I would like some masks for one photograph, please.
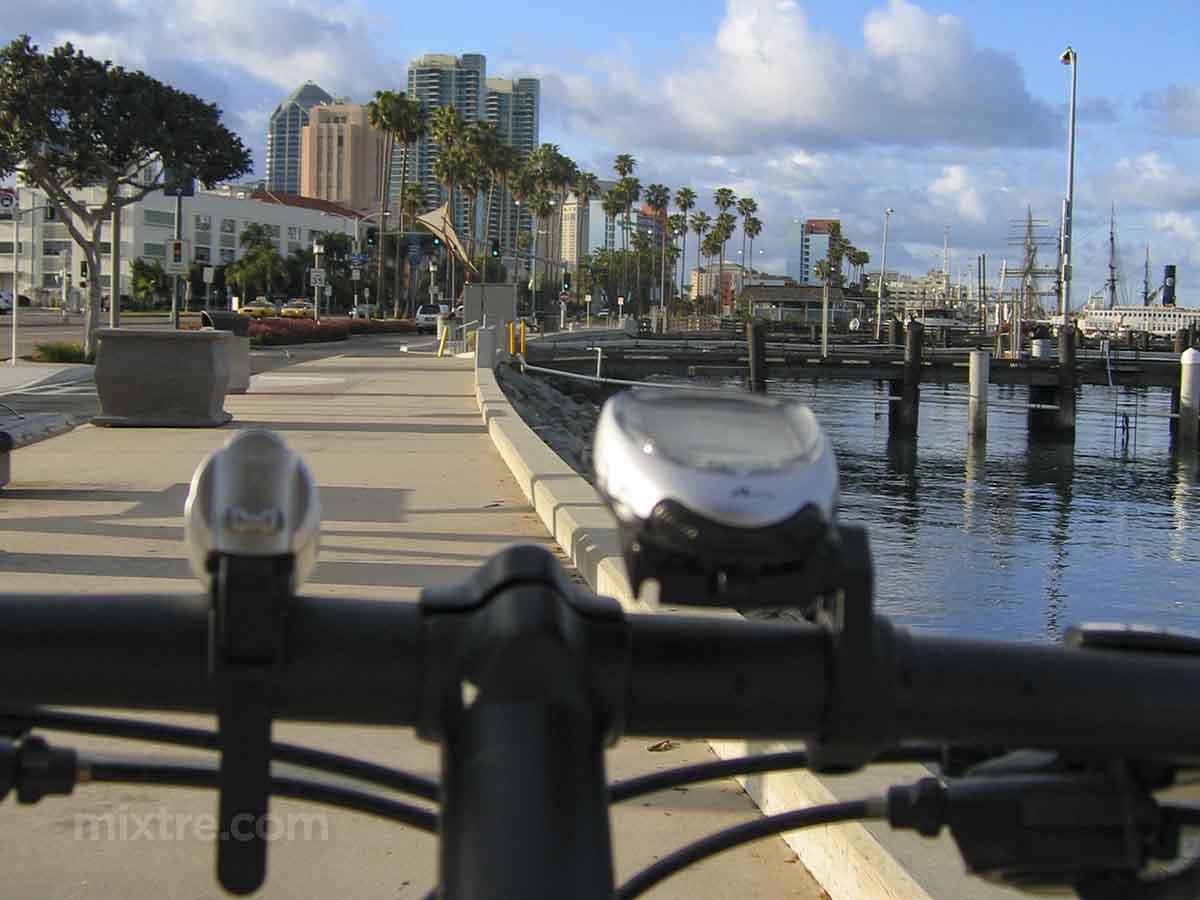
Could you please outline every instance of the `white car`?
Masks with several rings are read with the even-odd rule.
[[[415,318],[416,329],[418,333],[425,331],[432,333],[436,333],[437,327],[438,316],[444,314],[443,309],[437,305],[428,304],[418,307]]]

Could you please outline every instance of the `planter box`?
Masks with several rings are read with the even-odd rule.
[[[100,330],[94,377],[102,413],[91,421],[96,425],[135,427],[211,427],[223,425],[233,417],[222,408],[230,381],[230,346],[235,339],[232,333],[223,331],[160,331],[118,328]]]

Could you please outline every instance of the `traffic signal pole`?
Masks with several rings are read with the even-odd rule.
[[[174,330],[179,330],[181,326],[180,313],[180,291],[182,284],[182,279],[181,275],[175,275],[172,296],[172,321]],[[182,240],[182,193],[176,193],[175,227],[175,240]]]

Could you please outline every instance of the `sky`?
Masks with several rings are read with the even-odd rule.
[[[404,89],[408,62],[423,53],[484,53],[490,76],[539,76],[543,81],[541,141],[555,143],[582,167],[607,178],[617,152],[634,155],[642,184],[691,185],[711,213],[713,190],[724,185],[757,201],[764,230],[754,249],[759,268],[783,273],[794,220],[840,217],[844,235],[879,265],[885,209],[891,208],[887,267],[919,274],[942,265],[943,236],[949,234],[952,279],[974,284],[977,255],[987,253],[990,283],[995,284],[1002,261],[1019,265],[1016,225],[1029,209],[1055,233],[1066,186],[1066,138],[1071,75],[1058,56],[1069,43],[1079,55],[1073,307],[1101,289],[1107,276],[1109,213],[1114,206],[1123,290],[1139,303],[1146,245],[1152,254],[1151,285],[1160,284],[1163,264],[1176,263],[1181,305],[1200,306],[1200,66],[1195,55],[1194,1],[1113,5],[1087,0],[1008,0],[1004,3],[896,0],[697,0],[685,4],[609,0],[601,5],[537,1],[501,5],[474,0],[419,4],[380,0],[110,0],[7,0],[3,19],[13,35],[26,31],[45,50],[68,40],[91,55],[136,68],[221,106],[227,125],[241,135],[262,175],[267,118],[278,103],[305,79],[363,103],[381,88]]]

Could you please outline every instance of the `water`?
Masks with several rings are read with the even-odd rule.
[[[1168,429],[1169,392],[1158,388],[1121,393],[1121,411],[1130,413],[1130,431],[1114,430],[1113,395],[1106,387],[1083,387],[1079,402],[1075,445],[1030,441],[1026,420],[1027,389],[992,385],[986,446],[969,450],[966,429],[966,386],[922,386],[919,433],[914,447],[888,440],[886,388],[863,382],[771,382],[770,393],[797,395],[810,404],[826,428],[837,452],[842,479],[841,520],[869,527],[876,571],[876,607],[897,622],[925,630],[956,635],[1044,642],[1059,640],[1068,625],[1088,621],[1128,621],[1200,632],[1200,539],[1192,530],[1200,521],[1200,477],[1171,459]]]

